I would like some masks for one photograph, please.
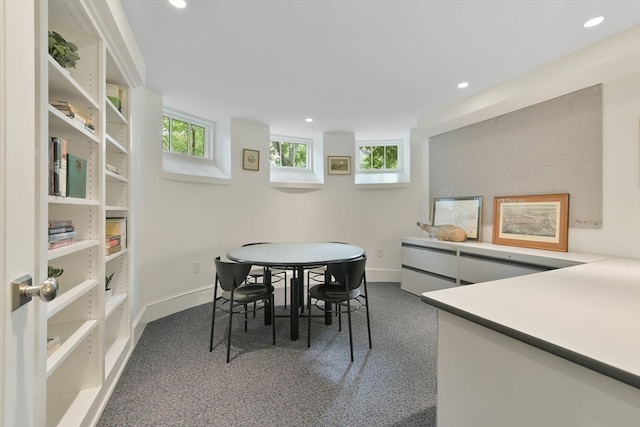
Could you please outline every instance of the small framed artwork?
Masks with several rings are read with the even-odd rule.
[[[482,196],[472,196],[470,197],[454,197],[434,198],[432,209],[432,225],[436,226],[448,224],[455,225],[462,228],[466,232],[468,240],[481,240]]]
[[[328,156],[328,174],[333,175],[351,175],[351,156]]]
[[[494,214],[492,243],[540,249],[560,251],[567,252],[568,236],[568,220],[569,194],[551,194],[547,195],[509,196],[494,197]]]
[[[256,150],[247,149],[243,149],[243,169],[248,170],[259,171],[259,162],[260,152]]]

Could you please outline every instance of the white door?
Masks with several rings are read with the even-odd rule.
[[[12,288],[11,281],[25,275],[31,275],[34,286],[44,279],[40,273],[47,261],[41,261],[37,255],[39,237],[37,207],[39,203],[38,182],[36,171],[36,152],[38,124],[36,120],[35,13],[35,0],[0,1],[0,280],[0,385],[0,426],[41,426],[45,424],[46,392],[44,338],[40,333],[47,325],[43,323],[44,303],[33,300],[13,312],[11,306]]]

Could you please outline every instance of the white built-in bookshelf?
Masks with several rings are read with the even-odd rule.
[[[130,218],[129,158],[131,145],[130,112],[131,83],[115,58],[127,58],[110,45],[108,35],[118,30],[101,28],[105,21],[97,18],[106,6],[78,0],[52,0],[41,3],[40,20],[45,39],[50,29],[77,45],[80,58],[75,69],[64,69],[48,54],[46,42],[41,50],[40,73],[47,87],[40,99],[67,101],[90,120],[95,127],[93,131],[51,105],[42,108],[43,114],[41,118],[43,132],[41,154],[48,157],[48,141],[51,136],[66,139],[68,153],[86,160],[86,196],[82,198],[49,195],[49,175],[44,172],[40,180],[42,208],[47,210],[42,221],[41,252],[47,265],[65,270],[58,280],[59,286],[57,298],[47,304],[46,336],[59,340],[58,348],[46,356],[46,426],[88,425],[92,423],[99,411],[101,404],[112,390],[132,347],[130,311],[128,306],[131,286],[129,242],[122,240],[120,250],[112,254],[108,252],[105,238],[107,218]],[[72,244],[49,250],[48,221],[69,219],[78,234]],[[107,84],[119,87],[121,104],[118,109],[107,96]],[[105,277],[111,275],[109,296],[105,290]],[[39,165],[48,165],[48,160],[41,159]]]

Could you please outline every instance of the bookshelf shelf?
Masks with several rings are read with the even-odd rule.
[[[50,419],[56,421],[51,425],[66,426],[78,426],[83,425],[82,421],[86,416],[93,402],[98,398],[101,388],[99,387],[92,387],[81,389],[75,393],[68,393],[58,396],[55,405],[51,405],[53,409],[47,411]]]
[[[105,212],[106,210],[107,214],[118,213],[119,215],[126,216],[128,209],[126,206],[112,205],[106,205],[105,208]]]
[[[51,56],[47,54],[48,60],[49,92],[49,100],[67,101],[79,108],[86,109],[91,109],[98,110],[99,106],[92,96],[71,77],[69,72],[61,67]]]
[[[121,250],[120,251],[106,257],[105,262],[107,262],[107,263],[116,259],[124,255],[128,255],[127,254],[128,249],[126,248]]]
[[[108,143],[107,146],[107,152],[109,153],[124,154],[128,154],[128,150],[112,137],[110,135],[106,134],[105,138]]]
[[[119,359],[122,355],[126,348],[129,343],[129,340],[124,338],[117,338],[115,341],[111,342],[107,349],[105,356],[105,376],[109,376],[116,364]]]
[[[80,241],[77,241],[67,246],[61,247],[62,248],[49,249],[47,253],[47,259],[52,260],[66,256],[71,254],[98,246],[99,242],[96,240],[84,240]]]
[[[107,117],[107,123],[114,123],[127,126],[128,125],[128,121],[121,112],[117,110],[115,106],[107,98],[105,101]]]
[[[64,323],[66,324],[52,325],[49,326],[49,332],[50,336],[59,336],[61,344],[59,348],[53,354],[47,358],[47,376],[49,377],[72,353],[91,332],[98,326],[98,320],[85,320],[87,321]]]
[[[50,136],[55,136],[64,138],[68,140],[79,140],[88,139],[90,142],[99,143],[99,139],[96,133],[91,132],[84,128],[84,126],[78,122],[69,118],[53,106],[49,105],[48,108],[50,121],[49,132]]]
[[[70,197],[54,196],[48,196],[48,203],[51,204],[69,205],[88,206],[99,206],[99,200],[76,198]]]
[[[127,294],[115,294],[106,302],[105,309],[105,319],[109,319],[116,309],[121,306],[123,302],[127,299]]]
[[[99,282],[95,279],[89,279],[75,286],[70,290],[58,296],[47,304],[47,316],[50,318],[66,308],[80,297],[95,288]]]

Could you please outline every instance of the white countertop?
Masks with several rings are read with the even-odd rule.
[[[470,241],[460,242],[456,242],[442,241],[435,238],[427,237],[403,237],[401,242],[418,245],[427,245],[441,249],[456,250],[456,249],[471,253],[479,252],[485,254],[493,252],[497,254],[505,252],[512,254],[570,261],[578,263],[588,263],[605,260],[612,257],[602,255],[571,252],[552,251],[503,245],[498,245],[487,242]]]
[[[640,260],[614,258],[530,275],[423,293],[424,301],[446,311],[449,307],[530,336],[582,356],[640,378]]]

